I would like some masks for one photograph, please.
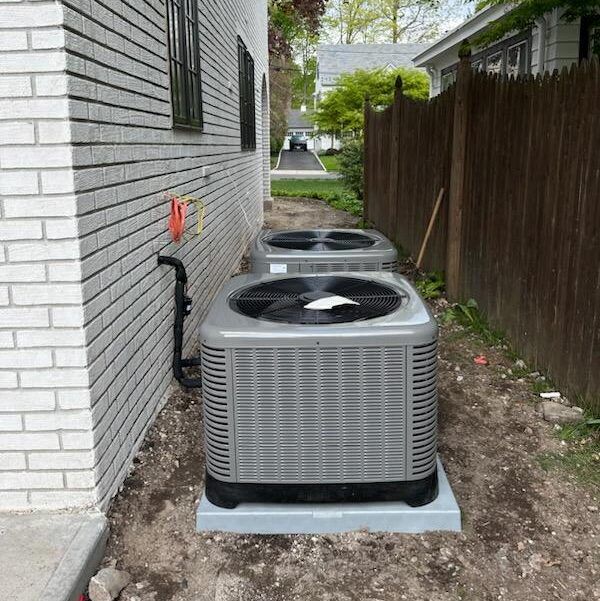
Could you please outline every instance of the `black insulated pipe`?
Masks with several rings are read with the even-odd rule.
[[[185,374],[183,368],[187,367],[198,366],[201,364],[200,358],[182,359],[183,345],[183,325],[185,317],[191,312],[191,299],[186,295],[187,279],[187,274],[183,263],[178,259],[168,256],[158,255],[158,265],[167,265],[176,268],[175,305],[174,338],[174,350],[172,366],[175,377],[181,385],[187,388],[197,388],[201,386],[201,378],[188,378]]]

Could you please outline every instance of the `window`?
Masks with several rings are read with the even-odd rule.
[[[202,127],[202,109],[200,71],[198,20],[197,0],[167,0],[171,96],[173,112],[173,120],[175,125],[194,127]]]
[[[471,66],[473,71],[476,72],[481,72],[483,69],[483,60],[481,57],[480,59],[472,61]]]
[[[591,59],[594,54],[600,56],[600,15],[592,16],[583,17],[581,21],[580,38],[580,60],[587,59]]]
[[[507,51],[506,74],[515,78],[520,75],[527,73],[527,41],[522,41],[508,47]]]
[[[441,90],[442,92],[446,90],[454,84],[456,80],[457,71],[455,66],[445,69],[441,72]]]
[[[254,150],[256,146],[255,105],[254,61],[242,40],[238,36],[239,91],[240,118],[241,146],[243,150]]]
[[[503,67],[503,51],[498,51],[491,54],[487,57],[486,64],[486,70],[488,73],[501,74]]]
[[[531,35],[529,30],[502,41],[474,55],[471,60],[473,70],[515,77],[529,73],[530,69],[530,41]]]

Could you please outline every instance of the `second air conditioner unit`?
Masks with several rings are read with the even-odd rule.
[[[254,273],[275,273],[279,274],[340,272],[357,271],[397,271],[397,251],[393,243],[377,230],[345,229],[312,229],[310,230],[283,230],[279,231],[265,230],[260,233],[251,251],[251,268]]]

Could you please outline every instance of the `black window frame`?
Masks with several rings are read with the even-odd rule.
[[[253,58],[242,40],[238,35],[238,66],[240,130],[241,146],[242,150],[256,150],[256,132],[255,67]]]
[[[186,128],[203,129],[203,117],[202,94],[199,40],[199,21],[197,0],[166,0],[168,46],[170,85],[173,126]]]
[[[598,15],[588,15],[581,18],[580,29],[579,61],[581,61],[585,59],[590,60],[594,54],[597,54],[600,58],[600,52],[594,53],[590,53],[590,46],[591,39],[590,39],[592,31],[600,27],[600,14]]]
[[[513,47],[523,42],[526,42],[526,59],[525,57],[526,71],[522,75],[527,75],[531,73],[531,52],[532,48],[531,39],[532,37],[530,29],[505,39],[484,49],[471,57],[471,63],[482,60],[482,71],[487,72],[487,57],[502,52],[502,58],[501,75],[505,75],[507,68],[508,50]]]
[[[508,52],[511,48],[521,43],[526,42],[526,56],[525,60],[526,68],[526,72],[522,75],[529,75],[531,72],[531,59],[532,55],[531,51],[532,47],[531,41],[532,37],[529,29],[488,47],[475,54],[470,57],[470,61],[474,70],[486,72],[488,67],[487,63],[488,57],[502,52],[501,65],[501,76],[506,75]],[[458,68],[458,63],[455,63],[441,70],[441,79],[440,81],[441,91],[445,91],[442,85],[443,77],[454,72],[454,82],[456,78],[456,72]]]

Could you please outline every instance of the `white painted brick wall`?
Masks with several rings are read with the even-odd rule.
[[[172,379],[171,369],[174,273],[156,265],[157,253],[171,254],[185,261],[195,310],[186,322],[185,353],[193,351],[198,323],[218,289],[233,270],[262,221],[262,199],[268,195],[268,113],[262,110],[262,79],[267,69],[266,0],[199,0],[204,124],[203,132],[172,128],[167,57],[164,4],[150,0],[139,1],[1,0],[0,9],[0,367],[0,509],[57,508],[97,504],[104,507],[119,486],[144,435],[165,398]],[[255,59],[257,151],[242,152],[240,148],[236,35],[240,35]],[[179,247],[170,242],[166,230],[168,205],[163,195],[166,190],[201,196],[207,208],[202,239],[191,238]]]
[[[93,445],[89,438],[82,438],[75,449],[67,452],[62,437],[91,430],[90,396],[82,395],[85,403],[61,405],[58,396],[88,385],[80,272],[80,260],[68,115],[67,77],[64,71],[67,56],[64,47],[63,12],[60,3],[48,0],[14,2],[0,1],[0,224],[0,437],[0,509],[73,506],[73,492],[69,491],[68,473],[88,474],[77,482],[86,486],[76,486],[78,502],[92,503],[95,498],[92,461]]]

